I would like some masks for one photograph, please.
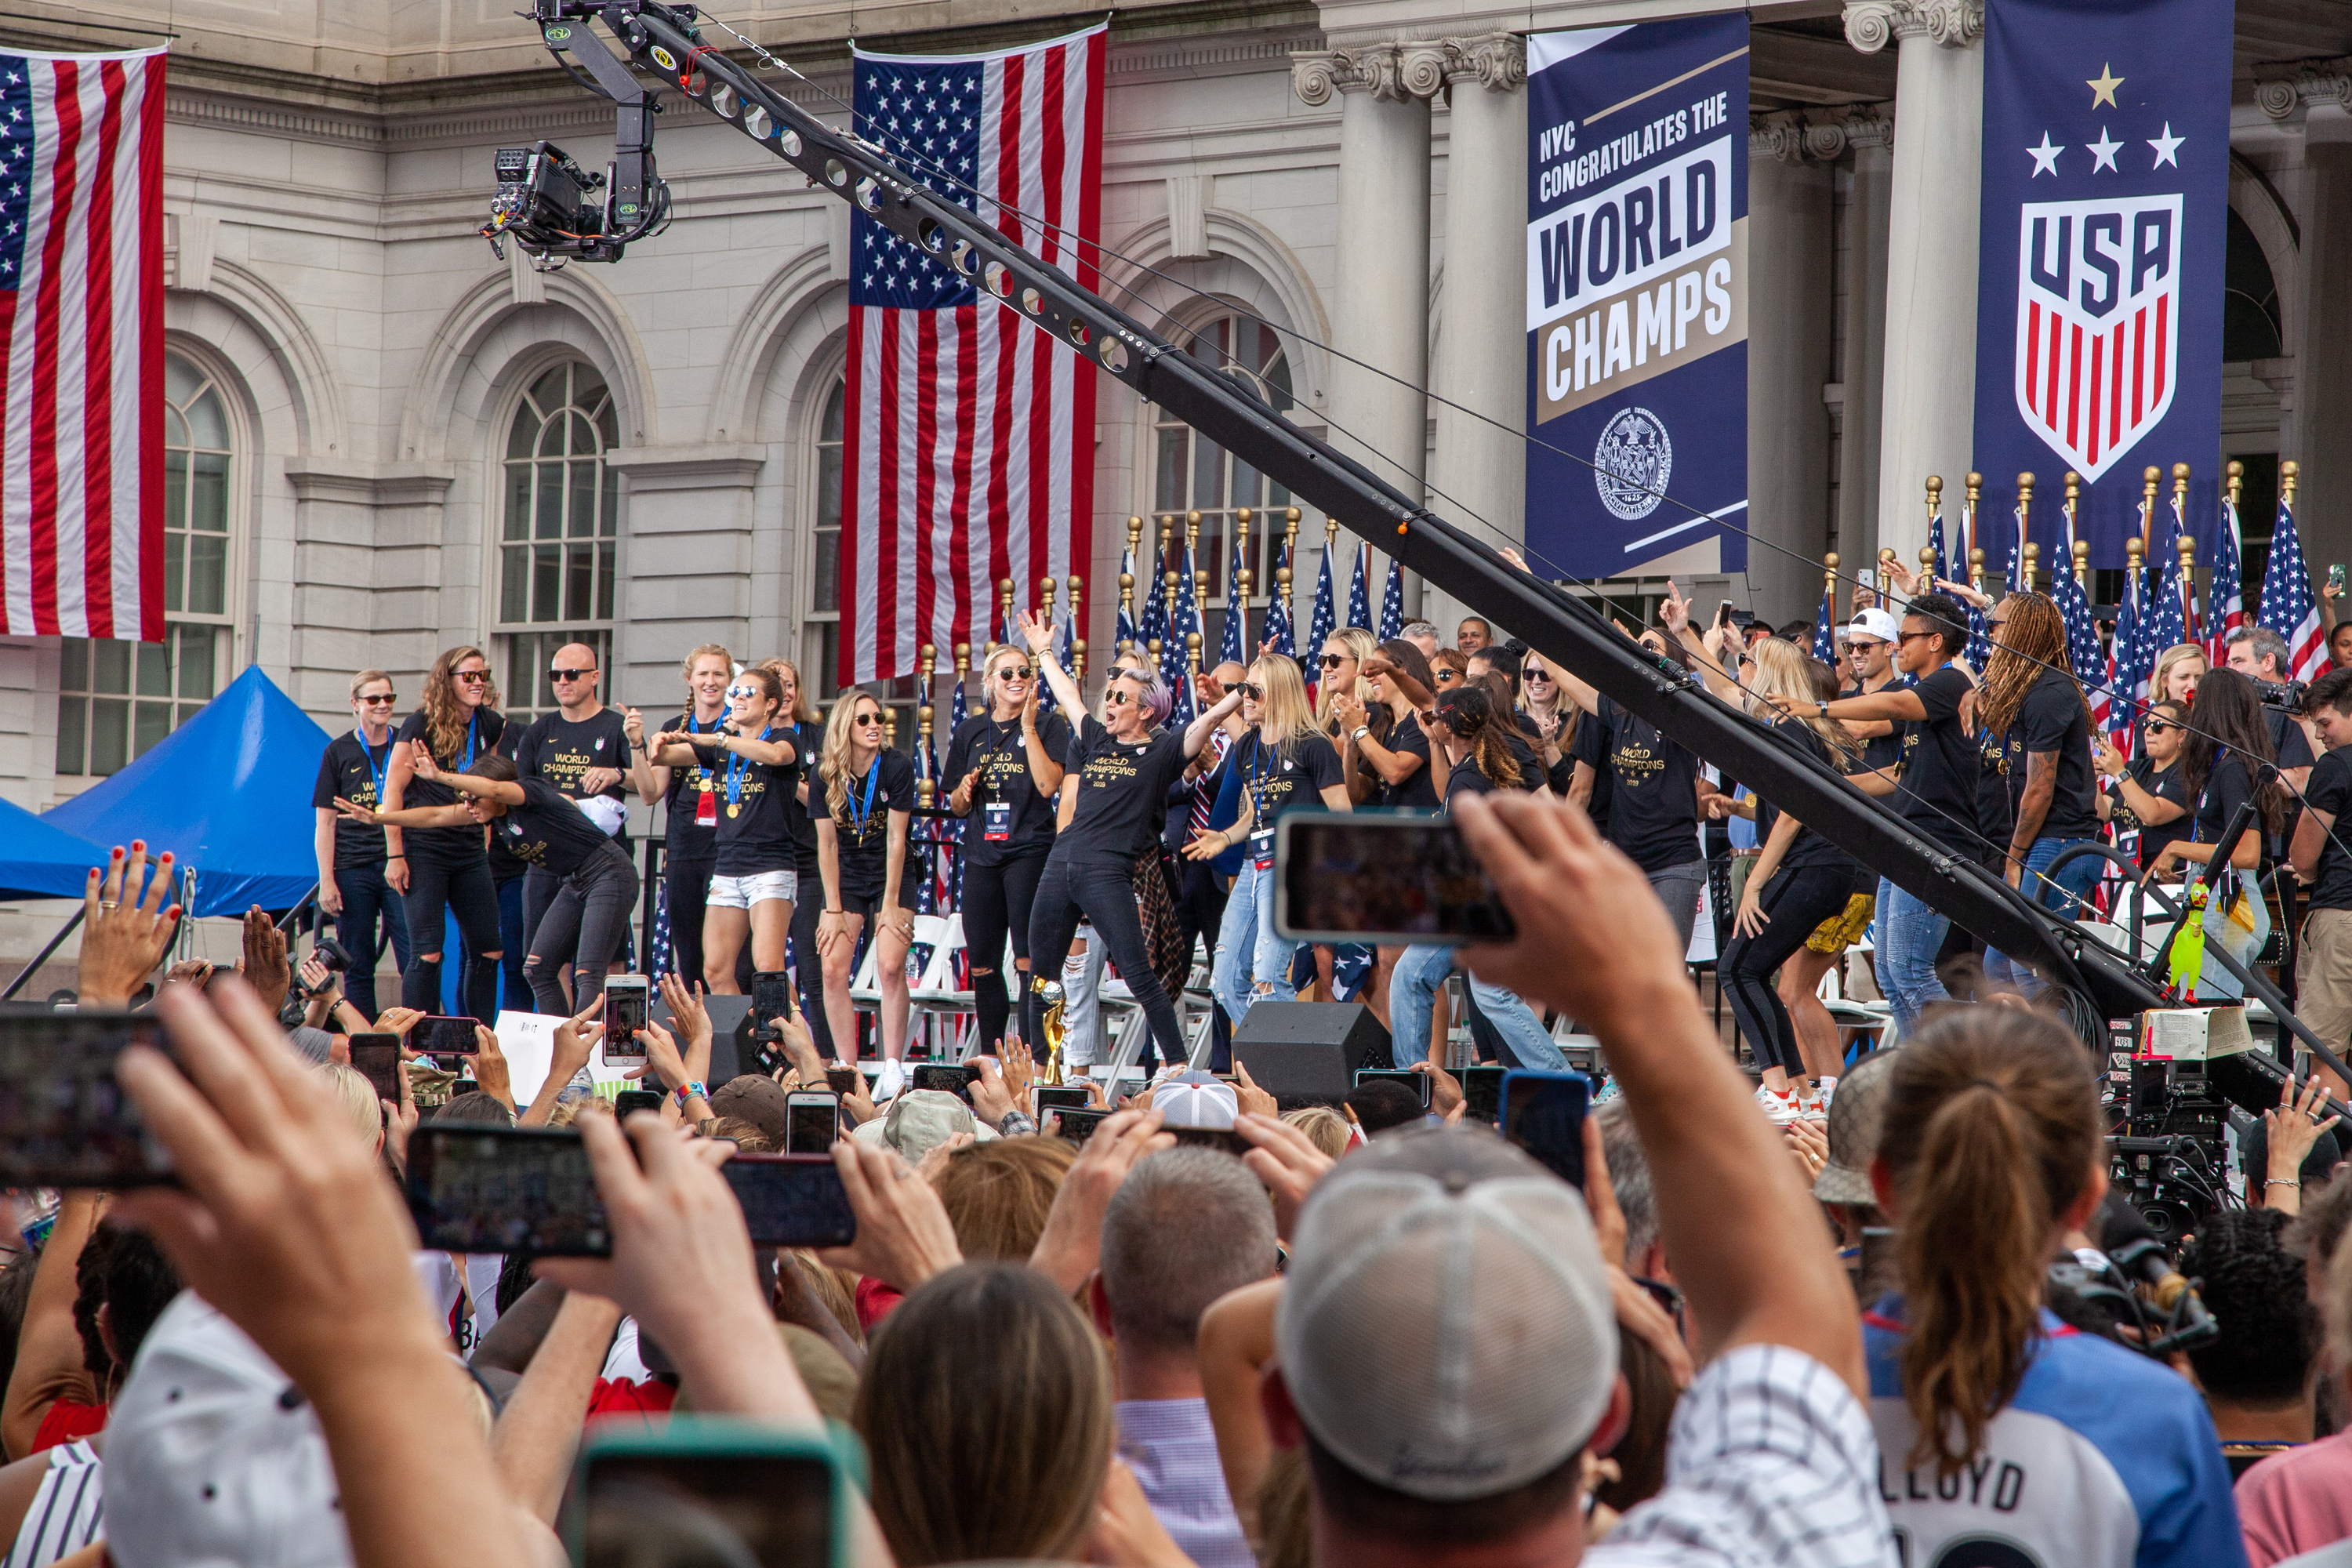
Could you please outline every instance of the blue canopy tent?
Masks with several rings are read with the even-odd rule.
[[[0,899],[83,898],[89,868],[104,866],[108,851],[12,803],[0,798]]]
[[[299,901],[317,881],[311,793],[329,736],[257,667],[249,667],[224,691],[122,772],[43,816],[42,823],[100,846],[144,839],[152,855],[170,851],[196,875],[193,916],[238,915],[252,905],[284,910]],[[71,890],[82,890],[79,872]],[[0,853],[0,868],[13,857]]]

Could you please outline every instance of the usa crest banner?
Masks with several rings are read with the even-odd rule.
[[[2040,494],[2053,495],[2068,468],[2084,479],[2078,525],[2100,567],[2123,566],[2125,536],[2137,533],[2144,468],[2161,467],[2168,497],[2173,463],[2191,465],[2190,518],[2214,518],[2220,510],[2220,387],[2233,7],[2229,0],[1993,0],[1987,5],[1975,429],[1976,466],[2003,489],[2019,471],[2035,472]],[[2032,526],[2045,560],[2063,559],[2064,519],[2057,507],[2036,507]]]
[[[1741,571],[1747,563],[1747,262],[1748,27],[1743,13],[1529,37],[1529,218],[1525,256],[1528,340],[1527,530],[1537,563],[1580,576],[1617,577],[1671,555],[1680,570]]]

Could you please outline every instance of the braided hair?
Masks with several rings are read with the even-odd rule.
[[[2064,617],[2053,598],[2037,591],[2010,595],[2002,604],[2007,612],[2005,635],[1995,643],[1982,677],[1978,712],[1981,730],[1992,735],[2004,735],[2015,721],[2023,700],[2051,667],[2073,676]],[[2087,720],[2091,711],[2078,680],[2074,687]]]

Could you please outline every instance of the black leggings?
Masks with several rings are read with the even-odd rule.
[[[1723,991],[1740,1032],[1747,1037],[1759,1068],[1779,1066],[1791,1077],[1801,1077],[1805,1071],[1791,1018],[1771,983],[1770,975],[1801,949],[1822,921],[1843,911],[1851,894],[1853,872],[1848,865],[1783,869],[1759,892],[1759,906],[1769,921],[1756,938],[1735,935],[1722,955],[1719,971]]]
[[[663,871],[663,886],[669,927],[670,953],[669,971],[691,990],[702,981],[702,929],[709,887],[715,862],[666,858]]]
[[[1081,918],[1090,921],[1108,955],[1148,1018],[1153,1040],[1166,1061],[1180,1062],[1188,1057],[1176,1009],[1152,967],[1135,900],[1135,861],[1090,859],[1076,863],[1058,853],[1049,857],[1038,884],[1032,910],[1029,943],[1033,979],[1024,1005],[1024,1038],[1040,1042],[1043,1007],[1034,984],[1035,977],[1060,975]]]
[[[454,916],[467,952],[478,959],[502,949],[498,893],[486,853],[478,848],[472,854],[448,858],[414,847],[418,835],[408,837],[411,886],[405,900],[413,959],[402,980],[402,1005],[431,1014],[440,1006],[446,914]],[[477,961],[467,967],[465,1005],[467,1013],[484,1024],[495,1024],[498,1010],[499,964]]]
[[[638,874],[625,854],[616,849],[596,857],[571,878],[562,879],[532,937],[524,967],[540,1013],[551,1016],[577,1015],[602,993],[605,977],[625,940],[642,885]],[[572,995],[567,1005],[560,971],[566,961],[573,967]]]
[[[1046,851],[989,867],[966,864],[961,910],[982,1051],[992,1051],[1003,1042],[1010,1015],[1006,976],[998,973],[1009,934],[1016,959],[1028,959],[1031,952],[1031,926],[1037,890],[1046,865]]]

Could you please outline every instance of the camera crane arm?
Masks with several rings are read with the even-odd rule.
[[[1139,321],[1032,255],[973,211],[943,199],[862,138],[835,131],[701,38],[697,7],[655,0],[535,0],[532,15],[549,48],[621,107],[610,226],[584,227],[558,210],[529,222],[534,199],[561,190],[559,151],[540,143],[527,181],[508,182],[503,153],[499,209],[524,215],[491,226],[544,261],[614,260],[639,232],[617,229],[631,169],[644,173],[639,215],[664,206],[650,155],[652,94],[635,70],[654,73],[806,175],[1106,371],[1477,611],[1523,630],[1529,645],[1690,751],[1762,792],[1805,825],[2008,953],[2027,957],[2108,1016],[2170,1005],[2167,991],[1965,858],[1931,840],[1836,775],[1706,693],[1687,673],[1653,658],[1584,603],[1521,570],[1391,488],[1355,459],[1297,427],[1248,388],[1170,345]],[[627,64],[611,56],[587,26],[599,21],[627,50]]]

